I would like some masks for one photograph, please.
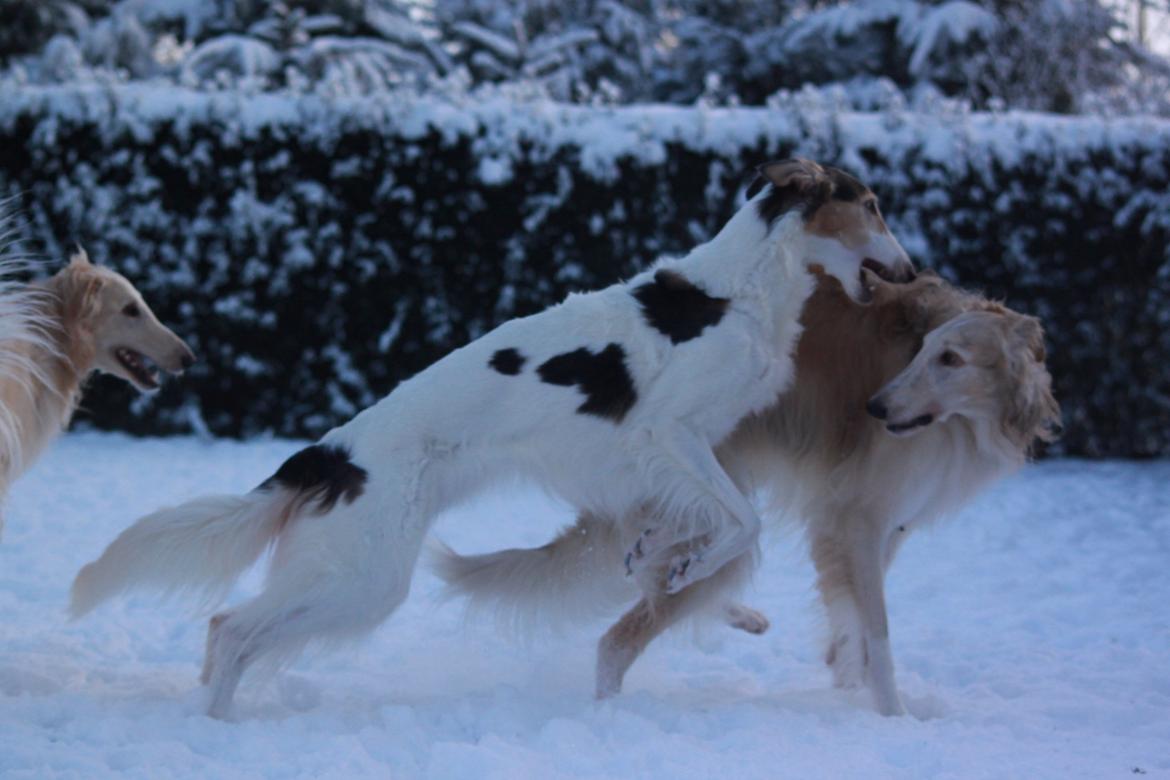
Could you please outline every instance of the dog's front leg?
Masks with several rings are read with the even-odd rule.
[[[904,711],[897,689],[889,635],[888,619],[884,595],[884,580],[886,557],[885,546],[886,540],[880,523],[862,523],[855,525],[848,542],[847,562],[849,583],[860,619],[864,641],[866,680],[874,697],[876,707],[882,715],[902,715]]]
[[[657,490],[671,499],[666,506],[687,507],[681,512],[701,515],[700,522],[692,526],[696,517],[663,518],[668,528],[656,528],[640,537],[627,557],[627,567],[632,569],[638,560],[649,558],[650,546],[660,550],[666,545],[686,543],[689,549],[675,556],[671,561],[666,574],[666,593],[677,593],[690,584],[710,576],[730,561],[751,551],[758,540],[762,524],[758,515],[719,463],[710,445],[695,433],[681,426],[653,431],[650,436],[652,471]],[[700,537],[710,537],[706,543],[699,544]],[[688,526],[699,529],[695,532],[688,531]]]

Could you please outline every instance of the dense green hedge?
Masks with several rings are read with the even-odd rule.
[[[1044,319],[1050,336],[1050,364],[1065,412],[1064,453],[1142,457],[1170,453],[1170,125],[1150,120],[1061,119],[1022,115],[940,117],[810,113],[799,117],[763,109],[642,108],[594,109],[490,99],[464,103],[409,95],[368,102],[270,96],[208,95],[141,88],[1,88],[0,92],[0,194],[17,194],[39,239],[62,252],[74,239],[134,280],[161,316],[195,347],[203,361],[186,377],[145,402],[112,380],[99,380],[86,398],[84,417],[103,427],[155,433],[208,429],[215,434],[316,436],[378,398],[401,380],[502,320],[537,310],[574,290],[599,287],[644,266],[661,253],[684,251],[716,230],[734,209],[745,171],[758,161],[799,153],[852,168],[878,191],[891,222],[915,258]]]

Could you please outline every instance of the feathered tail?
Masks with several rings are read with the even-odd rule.
[[[583,513],[574,525],[563,529],[554,540],[538,548],[522,549],[518,548],[478,555],[460,555],[441,543],[435,543],[430,550],[431,566],[452,594],[468,597],[470,609],[491,611],[504,623],[521,630],[542,626],[562,625],[573,620],[612,613],[615,608],[632,603],[638,593],[634,583],[624,576],[623,554],[625,548],[618,528]]]
[[[120,534],[97,560],[83,567],[73,583],[70,611],[75,618],[85,614],[106,599],[136,587],[155,587],[165,592],[184,590],[200,592],[207,602],[222,598],[237,578],[267,550],[297,517],[306,512],[327,513],[337,501],[351,502],[362,494],[368,473],[353,463],[345,447],[317,444],[301,450],[286,460],[273,476],[244,496],[222,495],[202,497],[146,515]]]
[[[72,585],[70,610],[73,617],[80,617],[107,599],[133,588],[154,587],[164,591],[195,590],[210,602],[222,597],[240,575],[261,556],[279,533],[284,506],[290,501],[288,495],[263,491],[255,491],[243,496],[224,495],[201,497],[175,507],[164,508],[142,518],[119,535],[96,560],[83,567]]]

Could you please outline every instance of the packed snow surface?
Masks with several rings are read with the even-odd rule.
[[[200,715],[196,682],[206,618],[184,603],[137,595],[107,605],[75,624],[64,617],[73,574],[133,519],[149,510],[206,492],[243,491],[258,483],[301,443],[136,439],[84,432],[64,437],[11,492],[0,558],[0,778],[233,777],[549,778],[1114,777],[1170,775],[1170,463],[1046,462],[994,487],[961,516],[912,537],[891,572],[888,591],[900,688],[913,716],[891,720],[872,713],[865,693],[834,691],[820,657],[824,630],[799,534],[773,532],[748,602],[772,617],[772,631],[758,638],[717,626],[675,631],[633,666],[623,696],[603,703],[592,700],[593,647],[604,621],[521,643],[440,598],[436,578],[420,570],[409,602],[364,644],[303,659],[285,672],[244,683],[233,724]],[[436,534],[463,552],[542,543],[572,512],[533,488],[515,488],[486,497],[441,519]],[[260,571],[251,573],[231,597],[236,601],[259,586]]]

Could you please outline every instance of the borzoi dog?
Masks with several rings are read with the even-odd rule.
[[[44,449],[52,438],[67,426],[80,401],[85,380],[96,370],[115,374],[144,392],[159,388],[158,366],[172,373],[180,373],[194,362],[194,355],[182,340],[161,324],[135,288],[121,275],[92,263],[80,248],[66,267],[48,279],[10,291],[18,318],[14,330],[0,334],[0,396],[0,495]]]
[[[873,278],[873,301],[866,306],[853,302],[833,280],[822,280],[802,316],[805,326],[796,354],[796,382],[776,406],[745,420],[717,452],[729,475],[743,488],[766,488],[781,502],[777,508],[806,522],[821,595],[830,617],[831,638],[826,658],[838,687],[869,685],[880,713],[903,712],[895,681],[883,588],[884,576],[898,548],[914,529],[960,507],[987,484],[1022,465],[1035,439],[1050,440],[1059,433],[1059,408],[1050,391],[1039,321],[949,286],[933,274],[924,273],[907,285],[889,285]],[[620,586],[630,537],[658,521],[651,515],[619,522],[586,512],[554,541],[540,548],[461,557],[446,549],[437,555],[437,571],[455,592],[470,596],[474,604],[496,606],[519,618],[547,622],[589,614],[631,598],[633,588]],[[753,567],[747,555],[677,595],[642,587],[647,594],[608,631],[598,646],[597,695],[604,698],[618,692],[627,669],[655,636],[687,615],[717,610],[731,625],[757,633],[768,627],[764,616],[727,600]]]
[[[871,192],[846,173],[800,160],[768,164],[749,200],[711,241],[616,286],[570,298],[538,315],[511,321],[439,361],[289,461],[248,495],[204,497],[145,517],[119,536],[98,560],[82,569],[74,583],[72,609],[79,616],[113,594],[141,584],[214,589],[229,584],[269,546],[276,545],[267,587],[257,598],[211,618],[203,680],[210,686],[209,714],[225,717],[244,669],[259,658],[297,650],[308,640],[360,635],[383,621],[405,598],[421,545],[436,515],[501,479],[527,475],[582,509],[619,516],[649,501],[678,522],[670,530],[681,538],[701,527],[707,543],[674,563],[671,591],[701,580],[755,546],[761,520],[718,463],[712,449],[743,417],[770,404],[790,380],[800,310],[815,284],[808,267],[818,265],[859,296],[863,265],[906,274],[910,269],[905,253],[885,227]]]

